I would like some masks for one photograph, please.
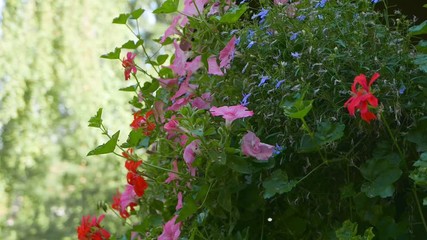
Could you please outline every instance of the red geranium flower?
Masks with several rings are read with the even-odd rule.
[[[128,80],[130,77],[131,72],[135,74],[136,74],[137,70],[136,66],[134,62],[134,58],[136,57],[136,54],[128,51],[126,59],[124,58],[122,62],[122,66],[126,69],[124,70],[125,80]]]
[[[362,119],[368,123],[370,123],[371,120],[376,119],[376,115],[368,110],[369,106],[376,108],[378,105],[378,99],[370,92],[370,88],[373,83],[378,79],[380,75],[379,73],[375,73],[370,80],[368,85],[366,77],[363,73],[357,76],[356,76],[352,85],[351,90],[353,96],[345,102],[344,107],[347,107],[348,111],[349,111],[350,115],[354,116],[357,109],[359,109],[361,114]],[[362,87],[356,88],[358,84]]]
[[[106,230],[100,226],[101,221],[104,219],[105,215],[102,215],[97,219],[95,215],[92,219],[92,221],[90,215],[86,216],[83,216],[81,221],[81,225],[77,228],[78,238],[80,240],[106,240],[110,239],[110,233]]]
[[[133,122],[129,125],[135,130],[141,128],[144,130],[144,134],[147,136],[151,135],[152,131],[154,130],[156,126],[155,123],[149,121],[148,119],[153,113],[152,109],[143,116],[140,111],[136,112],[133,114],[134,118]]]

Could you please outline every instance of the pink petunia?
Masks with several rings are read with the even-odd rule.
[[[172,134],[177,132],[178,130],[179,132],[179,127],[178,129],[179,124],[177,120],[176,121],[176,117],[174,114],[169,121],[170,122],[167,122],[164,126],[165,131],[169,134]]]
[[[201,61],[201,56],[198,56],[194,58],[191,62],[187,62],[185,66],[185,70],[188,72],[194,73],[202,66]]]
[[[210,56],[207,61],[208,65],[208,74],[216,75],[221,76],[225,75],[224,74],[221,70],[218,64],[216,56]]]
[[[169,184],[171,182],[179,179],[179,177],[176,173],[170,172],[168,173],[168,177],[165,181],[165,183]],[[175,172],[178,172],[178,164],[177,160],[174,160],[172,163],[173,168],[171,169]]]
[[[160,39],[160,43],[163,43],[166,39],[168,37],[175,34],[179,34],[179,30],[178,32],[177,27],[178,23],[182,16],[180,15],[178,15],[174,17],[171,24],[166,30],[161,40]]]
[[[220,51],[220,53],[219,57],[220,63],[219,67],[222,68],[226,68],[226,69],[230,68],[231,65],[230,64],[233,58],[234,58],[235,48],[236,37],[234,35],[231,39],[224,48],[224,49]]]
[[[175,86],[178,86],[178,78],[174,78],[170,79],[158,79],[161,87],[165,89],[171,89]]]
[[[175,215],[172,219],[167,222],[163,227],[163,231],[161,235],[158,238],[158,240],[178,240],[180,235],[181,231],[180,229],[182,224],[181,222],[177,223],[176,224],[176,220],[178,216]]]
[[[184,8],[182,13],[185,15],[189,16],[193,16],[201,14],[203,14],[204,10],[204,6],[208,3],[209,0],[184,0]]]
[[[189,144],[185,147],[183,157],[186,163],[188,164],[192,164],[195,159],[196,155],[196,154],[200,153],[199,148],[199,146],[201,142],[199,139],[195,139],[197,140],[194,140]]]
[[[134,190],[134,186],[127,184],[125,190],[122,194],[120,198],[120,208],[124,210],[125,209],[129,206],[135,204],[137,204],[138,197]]]
[[[183,201],[182,203],[183,199],[182,192],[178,192],[177,197],[177,201],[178,199],[177,203],[176,208],[177,211],[183,207]]]
[[[198,97],[193,100],[192,103],[191,102],[193,108],[202,109],[208,109],[211,107],[210,105],[212,101],[212,97],[210,93],[208,91],[207,93],[203,93],[201,97]]]
[[[240,118],[244,118],[252,116],[254,114],[253,111],[249,111],[248,108],[242,105],[236,105],[234,106],[228,106],[218,107],[220,108],[213,106],[210,110],[212,116],[222,116],[226,121],[226,126],[231,126],[231,123],[235,120]]]
[[[184,52],[180,47],[176,40],[174,40],[175,54],[175,58],[172,65],[169,66],[170,69],[178,75],[180,76],[184,76],[186,73],[185,68],[187,57]]]
[[[274,147],[274,146],[260,142],[260,140],[254,133],[249,131],[248,133],[243,136],[241,147],[242,151],[244,155],[254,157],[259,160],[267,160],[273,155]]]
[[[167,110],[176,111],[177,111],[182,107],[188,103],[190,102],[191,96],[186,96],[188,97],[183,97],[179,99],[176,100],[171,106],[167,108]]]
[[[191,84],[189,83],[191,76],[191,74],[187,74],[187,75],[186,79],[182,82],[177,92],[172,96],[170,100],[174,101],[175,99],[180,97],[186,94],[191,94],[198,86],[199,85]]]

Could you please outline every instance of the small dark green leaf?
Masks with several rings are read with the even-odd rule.
[[[104,144],[101,145],[96,148],[88,153],[87,156],[105,154],[113,152],[116,146],[118,139],[120,131],[117,131],[111,138],[109,141]]]
[[[233,23],[237,22],[240,18],[245,12],[248,8],[248,6],[245,2],[245,4],[237,6],[234,6],[227,11],[220,19],[220,22],[223,23]]]
[[[94,127],[99,128],[101,126],[102,122],[102,108],[99,108],[95,116],[91,117],[89,121],[89,125],[87,126],[91,127]]]
[[[410,130],[406,137],[407,140],[416,144],[417,146],[417,151],[422,152],[427,152],[427,120],[418,120],[417,125],[414,129]]]
[[[138,19],[145,11],[144,9],[140,8],[138,9],[137,9],[131,12],[130,15],[131,15],[130,18],[133,19]]]
[[[126,24],[128,19],[131,15],[130,13],[123,13],[118,16],[119,17],[114,18],[112,23],[119,24]]]
[[[112,59],[120,59],[120,56],[121,48],[114,48],[116,49],[112,52],[106,53],[108,54],[101,55],[101,58]]]
[[[263,186],[265,190],[263,195],[265,199],[270,198],[277,194],[280,194],[291,191],[296,185],[296,181],[293,180],[289,181],[286,172],[285,172],[281,170],[275,170],[270,177],[263,181]]]
[[[135,129],[137,130],[132,130],[129,134],[127,139],[125,143],[120,146],[126,148],[136,147],[144,135],[143,136],[142,129]]]
[[[158,14],[171,13],[176,12],[178,7],[179,1],[180,0],[166,0],[160,7],[153,11],[154,14]]]
[[[143,88],[142,86],[141,92],[145,95],[149,95],[151,93],[155,92],[159,87],[159,81],[156,79],[152,79],[152,82],[145,82]]]
[[[120,88],[119,91],[131,92],[135,92],[137,88],[137,84],[133,85],[123,88]]]
[[[147,136],[141,140],[138,145],[137,148],[147,148],[149,145],[150,141],[150,137]]]
[[[161,65],[167,60],[168,56],[167,54],[163,54],[165,55],[161,55],[157,56],[157,60],[156,60],[159,66],[160,65]]]
[[[344,134],[345,125],[340,123],[335,123],[335,124],[328,122],[321,122],[318,127],[315,135],[321,144],[326,144],[337,140],[341,138]]]

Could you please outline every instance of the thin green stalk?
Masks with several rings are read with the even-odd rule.
[[[417,208],[419,212],[424,228],[427,233],[427,224],[425,219],[424,216],[421,206],[418,196],[416,192],[416,186],[414,185],[413,189],[412,187],[412,192],[414,196],[416,202]]]

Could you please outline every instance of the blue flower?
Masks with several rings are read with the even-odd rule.
[[[262,9],[259,13],[252,16],[251,18],[252,20],[258,17],[261,19],[260,22],[261,23],[263,23],[265,21],[265,17],[266,17],[269,11],[269,10],[262,8]]]
[[[249,104],[248,99],[251,95],[251,93],[247,93],[249,94],[243,94],[243,98],[241,102],[240,103],[241,105],[246,106]]]
[[[281,84],[285,82],[284,78],[283,80],[277,81],[276,85],[275,86],[276,90],[277,89],[281,86]]]
[[[266,81],[270,79],[270,77],[266,76],[262,76],[259,85],[258,83],[258,87],[259,87],[265,84]]]
[[[375,4],[379,2],[381,0],[371,0],[372,3]]]
[[[399,90],[399,94],[403,94],[405,92],[406,88],[405,84],[404,86],[403,84]]]
[[[291,52],[292,57],[297,58],[297,59],[300,58],[302,54],[297,52]]]
[[[296,16],[297,20],[302,21],[304,21],[306,17],[305,15],[301,15],[297,17]]]
[[[281,146],[277,144],[276,145],[273,151],[273,155],[277,155],[279,154],[286,149],[284,146]]]
[[[322,0],[316,4],[315,7],[316,8],[320,8],[318,7],[323,8],[324,7],[327,1],[328,0]]]
[[[317,14],[318,19],[323,20],[324,19],[323,15],[319,14],[318,16]]]
[[[247,49],[251,48],[256,42],[254,41],[250,41],[248,45],[247,44]]]
[[[254,36],[255,32],[256,31],[250,30],[248,30],[248,34],[247,38],[250,39]]]
[[[291,41],[294,41],[298,36],[300,32],[296,32],[296,33],[291,32],[292,34],[290,38]]]

